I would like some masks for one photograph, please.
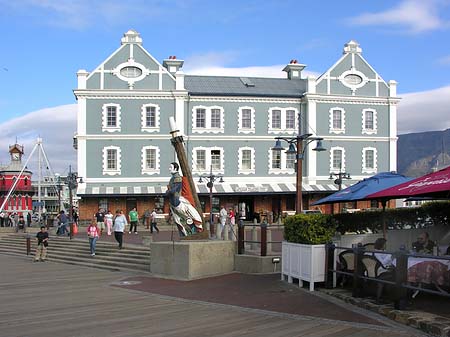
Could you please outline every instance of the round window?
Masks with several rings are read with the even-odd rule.
[[[363,80],[361,76],[354,74],[349,74],[344,77],[345,82],[349,85],[359,85]]]
[[[142,75],[142,71],[140,68],[132,66],[127,66],[123,68],[120,71],[121,76],[128,78],[136,78]]]

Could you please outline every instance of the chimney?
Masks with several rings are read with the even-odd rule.
[[[124,33],[124,35],[121,40],[121,45],[127,44],[128,43],[132,43],[142,45],[142,39],[137,31],[133,30],[129,30],[128,32]]]
[[[349,42],[344,45],[343,54],[353,53],[357,54],[361,54],[362,53],[362,49],[360,47],[359,43],[358,43],[354,40],[350,40]]]
[[[77,72],[78,84],[78,89],[86,89],[87,82],[87,78],[89,74],[86,70],[82,69]]]
[[[176,56],[169,56],[169,58],[164,60],[163,62],[163,66],[173,75],[180,70],[183,65],[184,61],[182,60],[177,59]]]
[[[300,64],[296,59],[292,59],[289,64],[284,67],[286,68],[283,69],[287,74],[288,79],[292,80],[293,79],[301,79],[301,71],[307,66],[304,64]]]

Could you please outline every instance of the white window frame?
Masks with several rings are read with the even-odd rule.
[[[268,111],[268,133],[275,134],[294,134],[298,128],[298,120],[299,112],[297,108],[293,107],[283,107],[285,108],[277,107],[271,107]],[[281,112],[281,128],[273,128],[272,125],[272,114],[274,110],[280,110]],[[286,128],[286,111],[289,110],[293,110],[294,112],[295,119],[294,128]]]
[[[331,107],[329,111],[329,131],[330,133],[339,134],[344,134],[345,132],[345,111],[343,108],[337,107]],[[341,127],[340,129],[334,128],[333,123],[333,111],[334,111],[337,110],[341,111]]]
[[[364,147],[362,150],[362,173],[376,173],[377,171],[377,149],[373,147]],[[367,151],[373,151],[374,168],[370,168],[366,167],[366,155]]]
[[[142,146],[141,157],[142,161],[141,162],[141,173],[144,174],[150,175],[159,174],[160,172],[160,148],[156,146],[144,146],[143,148]],[[154,169],[150,169],[146,167],[146,153],[148,149],[153,150],[155,150],[155,167]]]
[[[242,174],[246,175],[255,173],[255,149],[252,147],[240,147],[238,150],[238,174]],[[250,151],[251,169],[247,169],[243,168],[243,151],[247,151],[249,150]]]
[[[238,108],[238,133],[242,133],[247,134],[255,133],[255,109],[252,107],[247,106],[243,106]],[[251,127],[249,128],[243,128],[242,122],[243,120],[243,110],[250,110],[251,116]]]
[[[341,172],[345,172],[346,171],[345,158],[345,148],[337,146],[335,147],[331,147],[330,150],[330,168],[329,166],[330,172],[335,173],[339,172],[339,168],[341,170]],[[341,166],[341,168],[340,168],[333,167],[333,163],[334,151],[335,151],[338,150],[342,151]]]
[[[155,104],[149,104],[151,103],[142,105],[141,110],[141,131],[146,132],[159,132],[160,130],[160,109],[159,105]],[[150,127],[146,126],[146,111],[147,107],[154,107],[155,109],[155,125],[154,127]]]
[[[107,146],[109,147],[104,147],[102,152],[103,160],[103,170],[102,174],[105,175],[120,175],[121,173],[121,148],[117,146]],[[107,154],[108,150],[116,150],[117,158],[117,166],[116,170],[114,170],[108,169],[107,162]]]
[[[102,105],[102,131],[105,132],[120,132],[121,130],[121,108],[120,104],[112,103],[107,103]],[[116,120],[117,118],[115,127],[111,127],[107,126],[107,113],[108,107],[116,107],[116,114],[117,112]]]
[[[223,147],[194,147],[192,150],[192,173],[195,174],[207,174],[210,172],[211,164],[211,151],[215,150],[219,150],[221,155],[220,161],[221,165],[221,169],[219,170],[214,169],[212,170],[213,174],[224,174],[225,170],[225,165],[224,167],[225,162],[224,159],[225,155]],[[197,150],[205,150],[205,169],[203,170],[199,169],[196,167],[197,159]]]
[[[294,174],[295,172],[295,166],[294,164],[294,168],[290,169],[286,168],[287,156],[286,152],[287,148],[284,148],[281,152],[281,167],[280,169],[272,168],[272,160],[273,150],[269,147],[268,154],[268,160],[269,158],[268,165],[268,173],[271,174]]]
[[[370,108],[368,109],[363,109],[362,112],[362,134],[373,135],[373,134],[377,134],[377,111],[374,109]],[[366,112],[372,112],[373,114],[373,129],[368,129],[364,126],[366,126]]]
[[[192,133],[213,133],[215,134],[220,133],[224,133],[224,108],[220,106],[194,106],[192,109]],[[211,128],[211,113],[212,109],[220,109],[220,128]],[[199,109],[205,109],[205,127],[201,128],[197,127],[197,119],[196,110]]]

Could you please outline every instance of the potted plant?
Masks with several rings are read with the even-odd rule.
[[[299,286],[303,286],[303,281],[308,281],[310,284],[310,291],[314,291],[314,282],[323,282],[325,279],[325,244],[331,242],[333,236],[335,232],[335,227],[332,221],[332,216],[325,214],[299,214],[287,217],[284,224],[284,236],[285,240],[282,244],[282,281],[287,275],[290,284],[293,278],[299,279]]]

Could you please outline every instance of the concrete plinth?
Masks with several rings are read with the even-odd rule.
[[[158,276],[184,280],[191,280],[234,272],[235,242],[229,241],[183,241],[181,242],[153,242],[150,244],[151,252],[151,265],[150,269],[152,273]]]
[[[274,264],[272,259],[276,257],[274,256],[266,256],[244,255],[235,255],[235,271],[243,273],[260,274],[265,274],[272,273],[281,272],[281,257],[277,255],[276,258],[280,258],[280,262],[275,264]]]

